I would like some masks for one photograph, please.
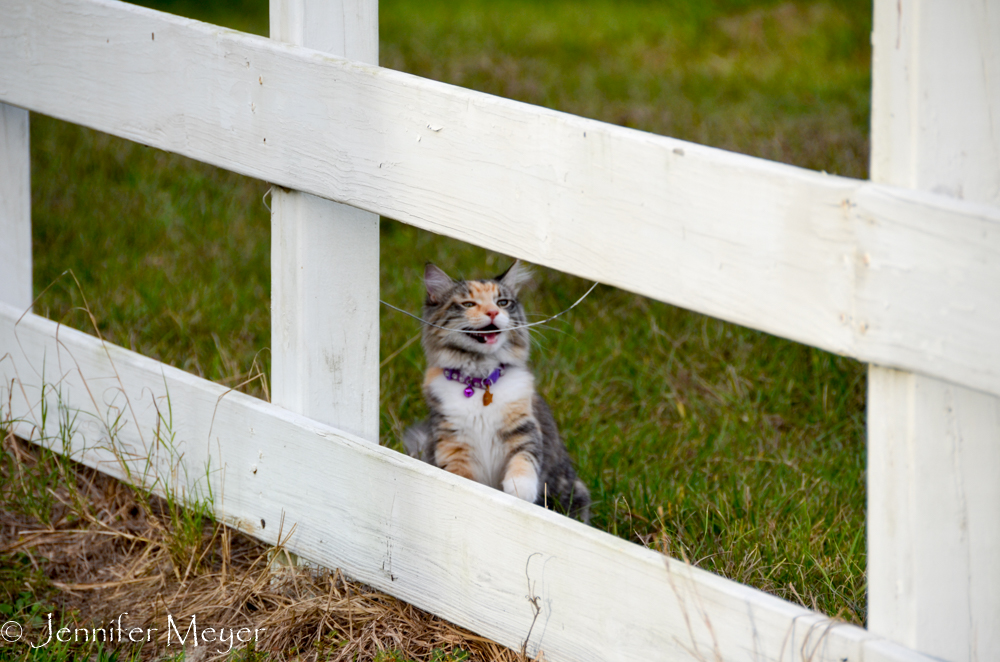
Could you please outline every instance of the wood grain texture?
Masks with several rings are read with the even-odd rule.
[[[379,218],[376,214],[300,192],[276,187],[272,188],[271,395],[274,403],[377,443],[379,436]],[[271,0],[271,36],[285,42],[377,63],[377,14],[363,0]]]
[[[269,4],[270,26],[270,37],[285,43],[304,46],[319,51],[370,64],[378,64],[378,0],[272,0]]]
[[[554,661],[671,660],[929,662],[926,658],[871,634],[698,569],[525,502],[259,400],[246,396],[31,314],[15,325],[19,310],[0,303],[0,347],[12,349],[0,364],[0,400],[19,418],[18,433],[39,440],[41,385],[47,384],[49,436],[57,426],[58,397],[75,416],[74,457],[113,475],[148,484],[161,475],[177,494],[212,496],[217,517],[272,544],[282,528],[291,550],[322,566],[343,568],[349,575],[514,648],[531,632],[528,650]],[[107,421],[118,420],[115,442],[109,440]],[[539,617],[532,629],[534,614],[529,598],[538,598]]]
[[[925,653],[957,662],[1000,660],[1000,479],[1000,398],[916,374],[872,365],[868,385],[868,624],[872,631]],[[933,191],[992,205],[1000,204],[1000,80],[1000,2],[964,0],[876,0],[873,51],[872,178],[877,182]],[[927,237],[953,229],[944,217],[927,223]],[[941,263],[940,279],[963,262],[956,256]],[[996,282],[993,306],[1000,300],[1000,282]],[[995,329],[991,341],[1000,340]]]
[[[881,183],[941,193],[949,196],[1000,206],[1000,126],[997,121],[1000,107],[1000,4],[996,0],[972,1],[878,0],[875,4],[875,40],[873,52],[872,143],[872,179]]]
[[[869,627],[873,632],[941,659],[968,662],[1000,659],[1000,562],[1000,408],[1000,398],[911,373],[875,367],[869,373],[868,439],[868,563]]]
[[[33,300],[32,283],[32,265],[29,114],[25,110],[0,103],[0,300],[25,310],[29,309]]]
[[[289,46],[106,0],[1,0],[0,99],[396,219],[518,257],[869,362],[916,371],[1000,395],[1000,304],[1000,209],[831,176],[579,118]]]
[[[277,190],[272,194],[271,365],[272,402],[377,443],[379,416],[379,216],[304,193]]]

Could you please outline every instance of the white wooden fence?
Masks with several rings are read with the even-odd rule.
[[[0,388],[26,436],[40,424],[41,383],[55,384],[64,403],[86,414],[73,442],[86,463],[115,475],[140,480],[145,459],[183,490],[213,490],[218,517],[268,542],[295,523],[289,548],[508,645],[518,647],[533,623],[533,597],[542,608],[527,648],[552,660],[852,660],[1000,660],[1000,38],[1000,1],[875,0],[872,182],[835,177],[592,121],[377,68],[377,6],[374,0],[271,0],[272,41],[108,0],[0,0]],[[377,214],[869,362],[869,631],[843,624],[378,447]],[[273,405],[218,386],[29,313],[31,294],[28,110],[37,111],[276,183],[273,220]],[[108,419],[124,412],[117,434],[130,454],[116,461],[106,444]],[[156,441],[169,405],[173,448]],[[182,452],[185,471],[170,473]]]

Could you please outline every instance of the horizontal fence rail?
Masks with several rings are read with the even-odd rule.
[[[409,224],[864,361],[923,373],[1000,396],[1000,210],[943,197],[831,176],[563,114],[108,0],[0,0],[0,100],[404,221]]]
[[[43,396],[49,404],[44,433],[55,437],[61,421],[74,420],[73,457],[116,477],[189,496],[212,496],[216,517],[273,545],[282,533],[289,549],[322,566],[343,568],[349,575],[517,649],[530,631],[529,652],[544,651],[547,660],[599,661],[668,659],[839,662],[930,662],[930,658],[749,587],[719,577],[520,500],[261,401],[39,317],[0,303],[0,347],[12,349],[0,359],[0,401],[11,404],[18,434],[39,441]],[[535,622],[533,598],[541,609]],[[63,451],[58,439],[46,442]]]

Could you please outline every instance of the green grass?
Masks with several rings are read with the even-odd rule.
[[[534,360],[539,381],[595,501],[594,526],[688,559],[707,569],[860,623],[865,615],[864,367],[855,362],[602,286],[572,313],[536,335]],[[528,0],[381,0],[381,61],[385,66],[614,123],[854,177],[867,175],[870,2],[689,2]],[[269,367],[269,219],[261,199],[268,185],[37,115],[32,117],[35,291],[49,285],[36,310],[87,331],[88,321],[77,309],[86,297],[105,338],[211,379],[234,385]],[[493,275],[506,266],[507,258],[384,219],[382,227],[382,297],[406,309],[420,308],[422,264],[431,259],[454,275]],[[381,371],[382,443],[397,448],[401,427],[425,415],[419,389],[422,358],[415,343],[388,361]],[[256,32],[266,32],[266,3],[195,3],[184,0],[157,4],[167,10]],[[541,268],[525,299],[530,312],[555,313],[573,303],[588,283]],[[419,331],[415,323],[387,309],[383,312],[381,357],[388,359]],[[82,289],[62,273],[70,268]],[[259,379],[247,388],[262,395]]]
[[[212,167],[41,116],[31,116],[34,267],[35,292],[51,285],[36,306],[37,312],[91,332],[89,317],[80,309],[88,298],[102,335],[113,342],[211,379],[224,380],[249,371],[255,354],[269,345],[269,215],[261,201],[266,185]]]

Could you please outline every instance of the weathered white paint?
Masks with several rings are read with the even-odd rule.
[[[998,120],[1000,101],[1000,4],[995,0],[876,0],[873,46],[872,150],[871,159],[872,178],[877,182],[940,193],[1000,207],[1000,126]]]
[[[378,64],[378,0],[272,0],[269,5],[271,38],[290,44],[301,45],[319,51],[370,64]]]
[[[698,569],[489,488],[458,477],[265,402],[246,396],[31,314],[15,326],[20,310],[0,303],[0,347],[14,348],[0,364],[0,401],[22,420],[17,432],[38,439],[40,386],[48,384],[48,435],[58,429],[57,396],[76,414],[75,457],[88,465],[136,482],[152,483],[154,475],[143,470],[150,465],[177,493],[207,495],[210,486],[217,517],[270,543],[276,542],[282,520],[290,549],[323,566],[343,568],[350,575],[509,646],[518,647],[530,631],[529,653],[544,650],[546,659],[574,661],[692,660],[854,662],[930,660],[871,634]],[[118,419],[119,460],[112,453],[104,421]],[[540,611],[536,625],[530,598],[537,597]]]
[[[377,443],[379,415],[379,218],[376,214],[299,192],[272,188],[272,290],[271,294],[272,362],[272,402]],[[285,42],[328,51],[332,54],[377,63],[377,8],[373,15],[363,0],[271,0],[271,37]]]
[[[33,299],[32,286],[32,248],[31,237],[29,119],[29,111],[0,103],[0,300],[25,310],[30,307]]]
[[[1000,395],[1000,306],[996,305],[1000,270],[1000,209],[821,174],[558,113],[105,0],[0,0],[4,29],[0,37],[0,99],[394,218],[420,227],[869,362],[911,370]]]
[[[275,188],[272,197],[271,366],[272,402],[374,442],[378,442],[379,396],[378,368],[379,346],[379,287],[378,216],[307,194]]]
[[[869,372],[868,439],[868,627],[873,632],[933,656],[954,661],[986,661],[1000,659],[1000,467],[1000,398],[911,373],[874,367]]]
[[[1000,660],[1000,398],[923,376],[872,365],[868,385],[868,579],[870,631],[931,655],[956,662]],[[964,0],[876,0],[872,132],[872,178],[878,182],[934,191],[1000,206],[1000,17],[1000,2]],[[995,281],[989,305],[1000,309],[1000,281]],[[1000,332],[995,327],[984,339],[1000,345]],[[947,219],[939,219],[941,233],[951,231]],[[932,307],[927,314],[948,317]]]

